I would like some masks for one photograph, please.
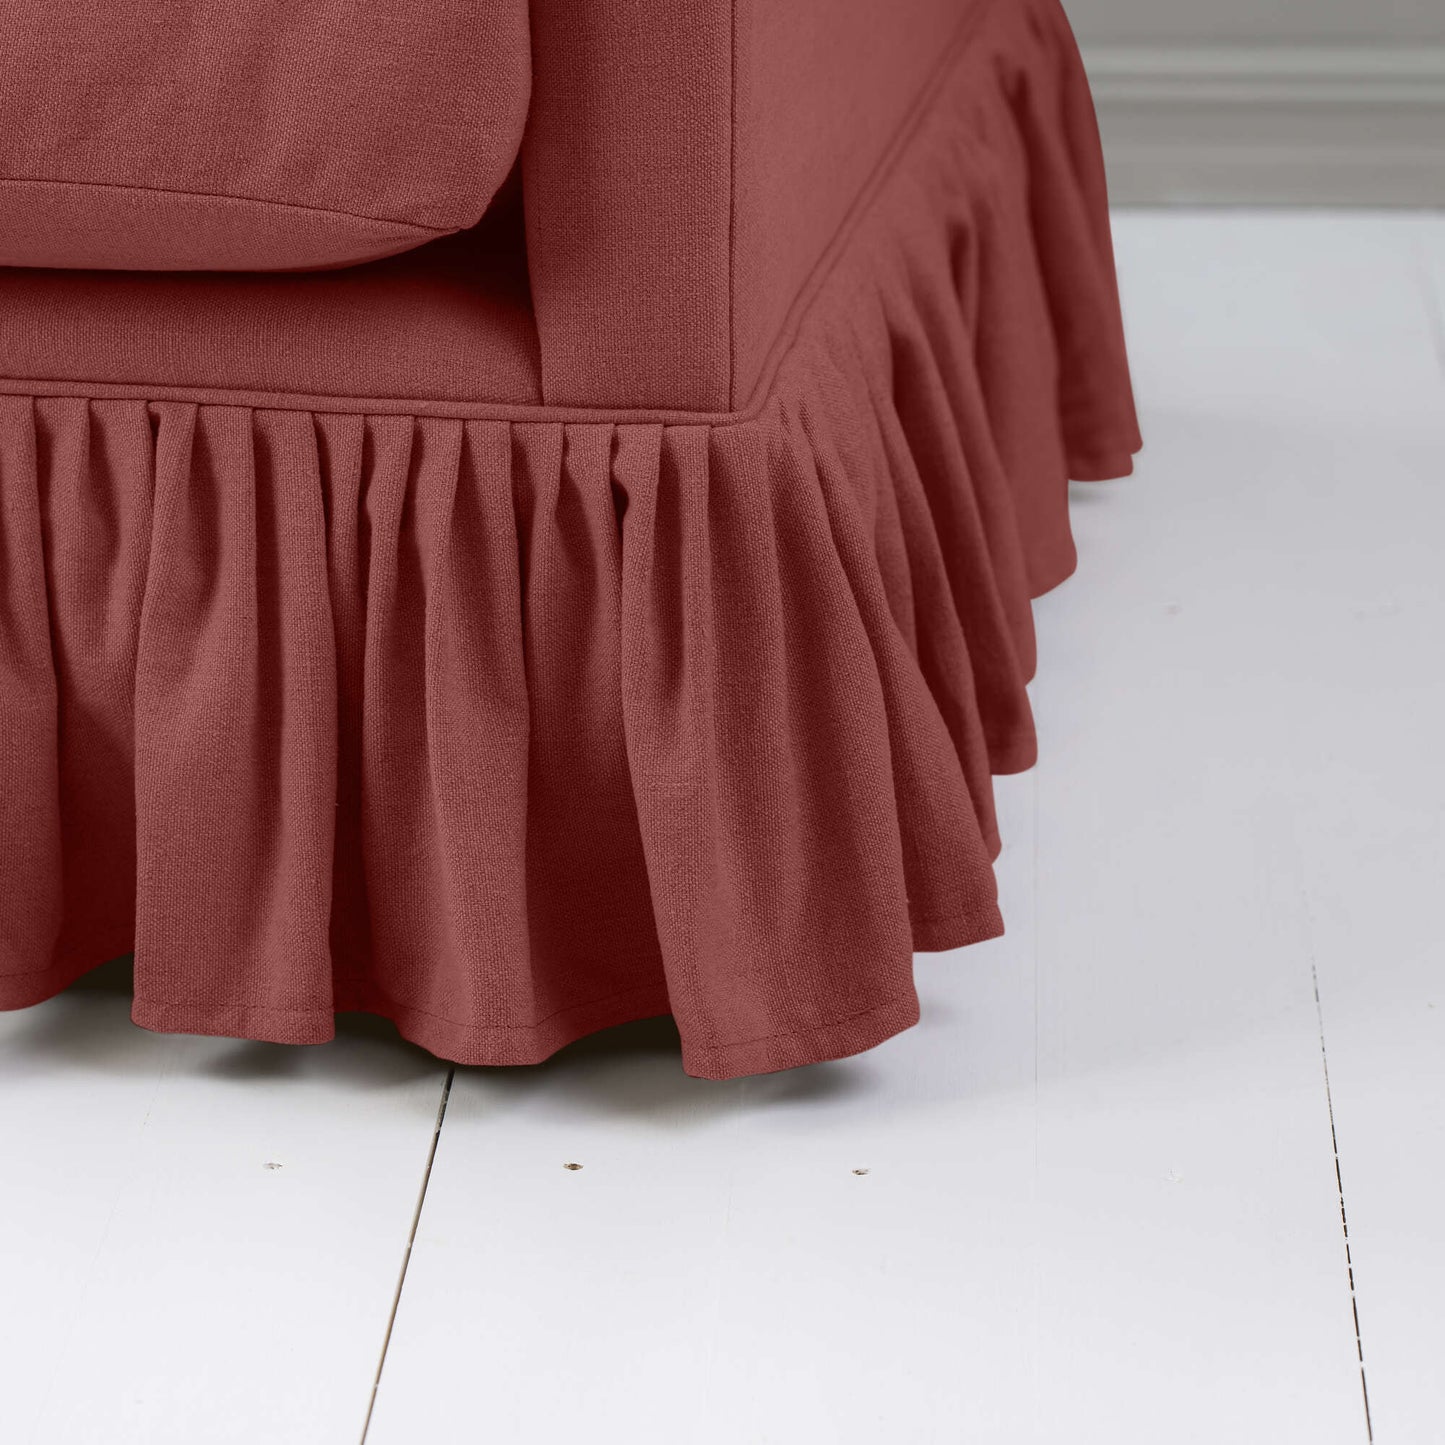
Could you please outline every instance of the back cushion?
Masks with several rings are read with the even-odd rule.
[[[477,222],[517,156],[531,86],[527,0],[104,0],[0,0],[0,265],[168,270],[268,270],[334,267],[397,253]]]

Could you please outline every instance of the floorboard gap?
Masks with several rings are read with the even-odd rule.
[[[360,1445],[366,1445],[380,1384],[419,1225],[436,1156],[441,1131],[456,1070],[454,1065],[448,1072],[444,1083],[427,1158],[405,1249],[390,1310],[360,1439]]]
[[[1355,1284],[1347,1215],[1326,1050],[1322,1006],[1316,964],[1311,960],[1311,977],[1318,1024],[1320,1048],[1335,1174],[1344,1244],[1344,1250],[1365,1421],[1367,1442],[1373,1445],[1373,1432],[1368,1388]]]

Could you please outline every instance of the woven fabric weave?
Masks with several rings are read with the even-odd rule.
[[[380,1012],[434,1053],[472,1063],[528,1063],[595,1028],[668,1011],[677,1018],[688,1072],[719,1079],[859,1052],[917,1019],[911,955],[997,935],[991,775],[1029,767],[1036,745],[1025,686],[1035,664],[1030,600],[1073,570],[1067,481],[1124,474],[1137,445],[1092,112],[1071,40],[1051,0],[1028,0],[966,53],[818,284],[756,407],[727,417],[612,417],[482,405],[410,415],[382,406],[49,395],[9,382],[0,409],[0,890],[0,1007],[47,998],[95,963],[135,946],[136,1020],[152,1027],[309,1043],[330,1037],[336,1009]]]
[[[530,92],[530,38],[527,0],[469,0],[466,5],[425,0],[347,0],[344,4],[267,0],[6,0],[0,27],[0,266],[215,271],[287,270],[347,265],[400,252],[476,223],[518,155]]]

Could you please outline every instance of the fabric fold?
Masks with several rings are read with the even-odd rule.
[[[331,1004],[329,928],[336,791],[336,675],[317,458],[311,419],[303,413],[255,413],[243,407],[158,407],[154,512],[134,676],[136,852],[136,1020],[158,1027],[181,1027],[199,1015],[243,1032],[287,1027],[284,1019]]]
[[[594,1029],[662,1013],[676,1018],[688,1072],[716,1079],[838,1057],[878,1044],[918,1018],[911,954],[996,936],[994,775],[1030,766],[1037,748],[1026,688],[1036,662],[1030,600],[1073,569],[1067,481],[1124,472],[1137,445],[1092,115],[1071,38],[1052,4],[1031,0],[992,16],[817,290],[759,405],[745,415],[652,421],[520,411],[451,416],[151,400],[0,396],[0,1008],[38,1002],[109,956],[135,949],[135,1019],[149,1027],[309,1043],[330,1037],[336,1010],[368,1009],[435,1053],[467,1063],[532,1063]]]

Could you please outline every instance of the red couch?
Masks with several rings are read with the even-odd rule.
[[[1125,474],[1138,441],[1121,335],[1097,134],[1074,44],[1055,0],[488,0],[481,4],[230,5],[218,0],[95,7],[21,0],[17,39],[0,61],[0,1008],[37,1003],[106,958],[135,950],[135,1020],[148,1027],[308,1043],[330,1037],[336,1010],[371,1010],[435,1053],[472,1064],[534,1062],[591,1030],[661,1012],[676,1016],[688,1072],[720,1079],[870,1048],[918,1018],[910,956],[997,935],[991,774],[1029,767],[1036,749],[1025,686],[1035,662],[1029,600],[1072,571],[1066,481]]]

